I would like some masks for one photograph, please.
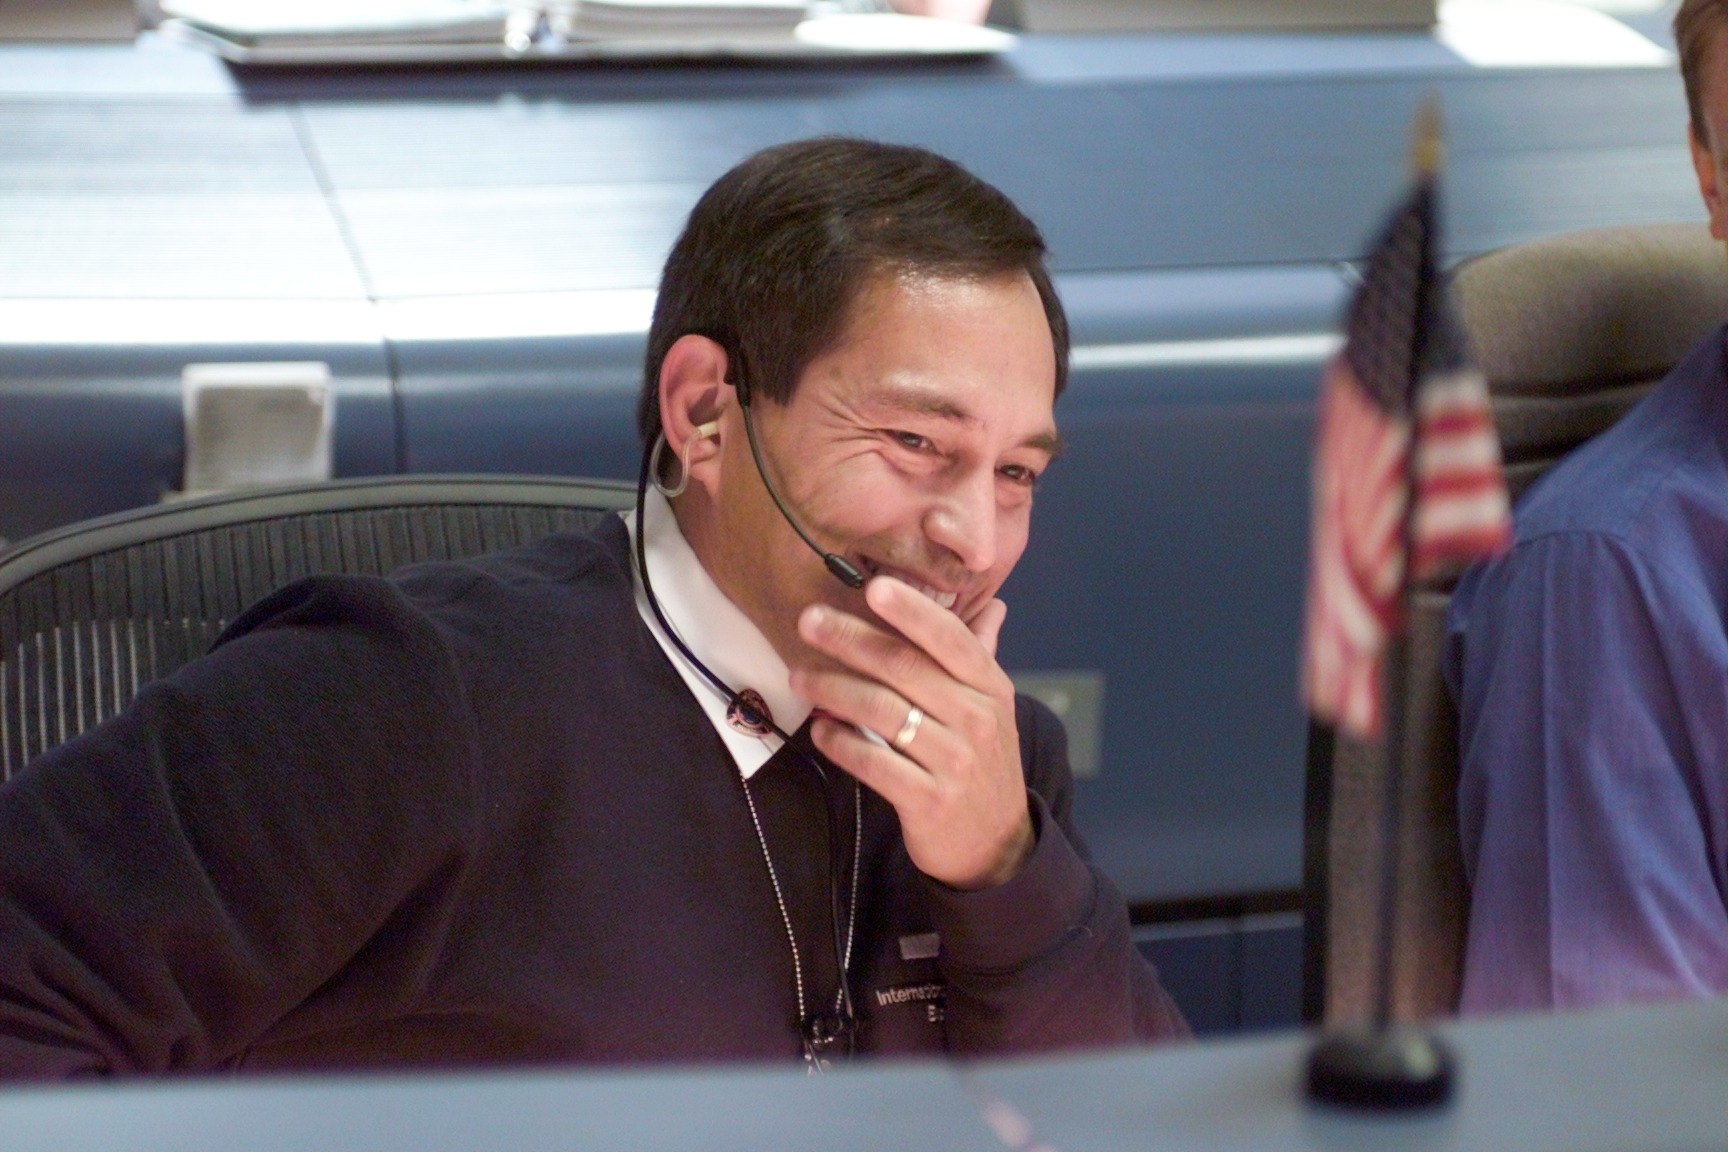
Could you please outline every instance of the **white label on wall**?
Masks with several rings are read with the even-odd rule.
[[[187,364],[182,375],[185,433],[184,493],[190,495],[239,488],[326,481],[332,476],[332,436],[334,400],[328,365],[322,361]]]
[[[1039,670],[1009,672],[1017,691],[1039,700],[1051,709],[1063,723],[1067,731],[1070,768],[1077,779],[1094,778],[1100,774],[1105,674],[1096,670]]]

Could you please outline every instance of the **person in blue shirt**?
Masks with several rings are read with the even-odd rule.
[[[1452,599],[1445,670],[1460,713],[1460,828],[1471,899],[1461,1010],[1470,1013],[1728,994],[1728,347],[1728,328],[1708,337],[1616,426],[1570,456],[1533,487],[1516,512],[1516,543],[1509,553],[1466,574]],[[1728,0],[1685,0],[1674,24],[1690,111],[1691,150],[1714,238],[1728,237]]]

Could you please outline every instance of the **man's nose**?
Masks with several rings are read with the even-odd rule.
[[[926,519],[926,533],[933,542],[953,553],[969,572],[988,571],[996,561],[998,543],[996,515],[995,478],[992,470],[985,469],[967,476],[946,493],[928,513]]]

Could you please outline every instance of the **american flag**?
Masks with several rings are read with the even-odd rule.
[[[1408,571],[1425,580],[1505,548],[1511,536],[1510,512],[1485,379],[1467,362],[1435,263],[1436,181],[1431,171],[1423,173],[1374,246],[1349,312],[1345,346],[1327,368],[1322,381],[1302,683],[1304,697],[1312,714],[1362,739],[1378,739],[1384,723],[1384,652],[1400,627]]]

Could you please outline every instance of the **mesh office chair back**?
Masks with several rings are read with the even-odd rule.
[[[1702,224],[1662,224],[1604,229],[1555,237],[1485,254],[1458,267],[1452,289],[1475,360],[1488,379],[1510,487],[1515,498],[1567,452],[1610,426],[1728,315],[1728,260]],[[1405,707],[1409,721],[1392,984],[1394,1016],[1408,1020],[1451,1014],[1459,1001],[1468,900],[1458,829],[1458,718],[1441,674],[1445,615],[1452,585],[1444,583],[1414,591],[1410,624],[1410,675]],[[1382,809],[1383,755],[1316,728],[1310,736],[1306,819],[1304,1012],[1307,1019],[1345,1022],[1366,1019],[1372,1010],[1380,848],[1386,835]]]
[[[0,781],[11,776],[35,757],[125,708],[142,685],[172,672],[206,651],[228,622],[252,602],[294,579],[320,573],[382,574],[412,562],[466,557],[527,542],[559,531],[584,529],[633,502],[633,488],[621,483],[541,478],[452,476],[385,478],[226,494],[121,513],[45,533],[0,554]]]

